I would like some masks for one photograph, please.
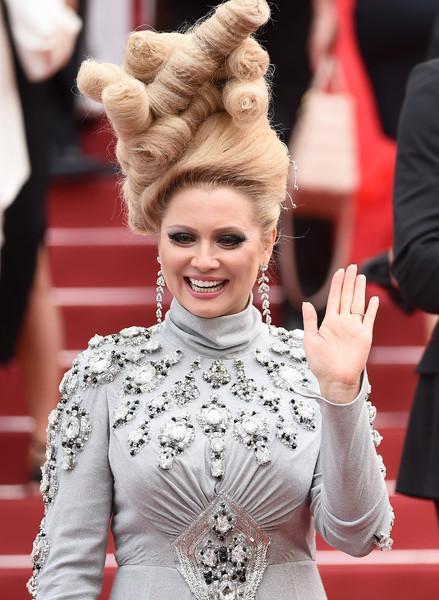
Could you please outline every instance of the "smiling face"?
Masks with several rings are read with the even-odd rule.
[[[262,229],[255,219],[251,199],[232,187],[225,186],[216,188],[190,187],[177,191],[170,200],[162,220],[158,242],[161,267],[168,289],[181,305],[194,315],[207,318],[233,314],[243,310],[246,306],[261,264],[268,264],[276,234],[275,228],[263,237]]]

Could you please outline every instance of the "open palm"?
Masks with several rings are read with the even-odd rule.
[[[325,316],[319,329],[317,322],[317,314],[311,303],[304,303],[303,308],[304,332],[304,346],[309,366],[318,380],[321,387],[336,384],[344,386],[353,386],[357,383],[364,368],[371,348],[373,327],[379,303],[377,295],[371,298],[365,311],[365,297],[366,279],[364,275],[357,275],[357,265],[350,265],[346,270],[340,269],[333,276],[327,304]]]

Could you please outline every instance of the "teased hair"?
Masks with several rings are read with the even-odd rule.
[[[213,13],[185,33],[158,33],[151,31],[133,32],[128,39],[123,67],[86,60],[78,73],[78,86],[82,93],[103,104],[117,136],[116,154],[124,176],[123,193],[128,209],[128,223],[137,232],[149,233],[158,231],[168,200],[176,190],[188,185],[220,186],[230,185],[248,195],[254,203],[255,216],[265,231],[276,224],[285,195],[289,159],[287,149],[271,127],[268,119],[269,91],[266,75],[269,64],[268,54],[251,35],[268,20],[270,13],[266,0],[230,0],[219,5]]]

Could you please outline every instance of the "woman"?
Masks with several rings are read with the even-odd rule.
[[[34,572],[28,586],[35,599],[98,598],[111,516],[118,568],[111,600],[147,598],[247,598],[272,599],[326,598],[315,562],[314,525],[333,546],[355,555],[390,547],[392,518],[385,484],[371,438],[373,414],[365,368],[378,301],[373,297],[365,311],[365,279],[351,266],[334,274],[325,320],[319,330],[313,306],[304,305],[305,331],[288,331],[271,326],[267,269],[276,235],[276,225],[286,190],[289,156],[267,120],[268,91],[264,78],[269,58],[249,35],[269,18],[269,9],[264,0],[232,0],[219,6],[213,15],[186,34],[133,33],[129,41],[124,69],[85,62],[77,79],[82,92],[102,100],[118,137],[117,154],[125,175],[124,190],[130,225],[140,232],[157,232],[160,269],[157,281],[157,325],[150,328],[131,327],[111,336],[95,336],[61,382],[61,402],[49,417],[47,458],[41,487],[47,511],[34,546]],[[265,323],[252,303],[252,287],[258,277]],[[174,298],[163,324],[161,320],[164,280]]]

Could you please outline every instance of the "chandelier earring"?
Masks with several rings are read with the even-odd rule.
[[[265,318],[265,321],[268,326],[271,326],[271,317],[269,295],[270,288],[269,287],[269,279],[267,273],[268,265],[260,265],[260,274],[257,280],[258,286],[258,292],[260,296],[262,304],[262,313]]]
[[[156,315],[157,323],[161,325],[162,319],[163,301],[165,282],[162,271],[160,266],[159,270],[157,274],[156,287]],[[157,262],[161,265],[161,261],[159,255],[157,258]]]

